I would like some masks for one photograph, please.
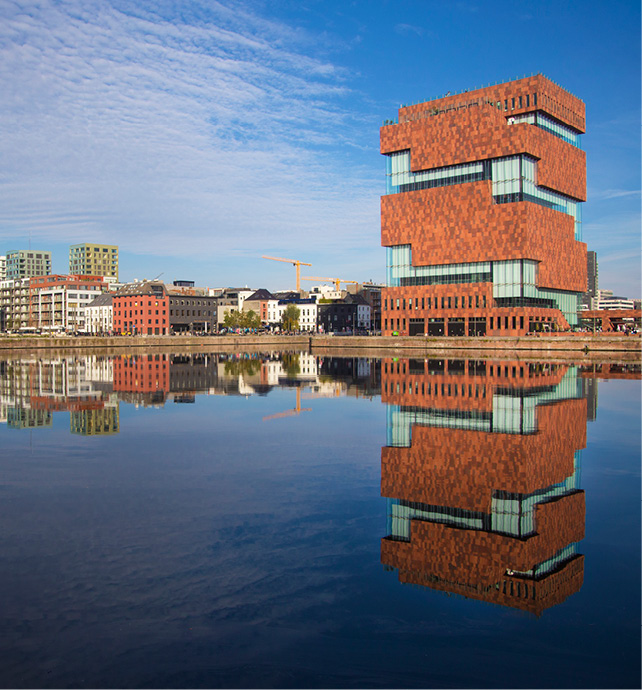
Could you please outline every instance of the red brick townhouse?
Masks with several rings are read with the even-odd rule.
[[[153,335],[166,335],[169,331],[169,298],[163,283],[146,281],[141,283],[136,283],[125,286],[113,295],[113,331],[118,334]]]

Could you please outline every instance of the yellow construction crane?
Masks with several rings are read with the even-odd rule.
[[[341,283],[346,283],[359,284],[358,281],[338,279],[325,277],[302,277],[302,280],[327,281],[333,282],[337,291],[339,292]]]
[[[296,391],[296,407],[290,410],[266,416],[263,417],[263,421],[286,417],[299,415],[301,412],[308,411],[312,411],[312,408],[301,408],[301,390],[297,386]]]
[[[313,264],[303,262],[298,260],[294,260],[283,258],[279,258],[268,256],[263,255],[262,258],[272,260],[283,262],[290,263],[296,267],[296,290],[299,291],[300,289],[300,266],[303,265],[307,266],[311,266]]]

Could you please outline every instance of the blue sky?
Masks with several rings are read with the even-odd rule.
[[[302,274],[383,282],[386,256],[380,245],[379,198],[384,189],[384,160],[377,150],[382,120],[396,117],[398,105],[541,72],[586,102],[587,116],[588,197],[583,210],[583,240],[598,253],[600,286],[630,297],[640,296],[640,11],[639,2],[448,2],[428,0],[189,0],[170,2],[52,0],[0,1],[0,252],[28,247],[53,250],[53,272],[67,272],[69,245],[87,240],[120,245],[121,278],[192,279],[205,286],[294,287],[294,267],[261,259],[262,253],[310,262]]]

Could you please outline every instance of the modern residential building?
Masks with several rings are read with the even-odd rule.
[[[0,312],[2,312],[3,330],[14,331],[29,327],[30,323],[30,299],[29,278],[0,281]]]
[[[438,335],[516,335],[539,330],[565,330],[578,324],[578,299],[587,289],[586,246],[581,241],[581,202],[586,199],[586,158],[580,147],[580,134],[585,131],[585,103],[541,75],[535,76],[399,108],[398,121],[388,121],[381,129],[381,153],[387,157],[387,188],[381,204],[381,238],[387,250],[387,286],[383,295],[383,332]]]
[[[13,280],[18,280],[31,277],[49,275],[51,272],[51,251],[35,250],[27,249],[29,250],[12,250],[7,252],[6,257],[6,279]]]
[[[86,332],[85,309],[92,302],[103,292],[107,291],[108,286],[101,276],[83,275],[47,275],[29,279],[29,327],[47,331]]]
[[[114,245],[110,245],[89,243],[84,243],[70,246],[69,255],[69,272],[73,274],[96,275],[111,277],[118,281],[119,263],[118,246]]]
[[[113,331],[118,334],[155,335],[167,335],[169,331],[169,297],[164,283],[156,281],[146,281],[127,285],[113,294]]]
[[[5,280],[6,278],[6,256],[4,255],[0,255],[0,282]]]

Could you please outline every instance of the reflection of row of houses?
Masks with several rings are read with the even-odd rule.
[[[361,394],[377,389],[378,366],[371,366],[367,360],[347,360],[342,378],[328,377],[330,370],[335,371],[334,360],[305,353],[278,353],[256,354],[146,354],[142,355],[63,357],[46,361],[36,357],[20,360],[0,361],[0,421],[13,429],[33,429],[53,426],[53,412],[69,411],[71,432],[86,435],[117,433],[120,425],[119,401],[145,406],[162,406],[168,402],[181,403],[194,402],[197,394],[226,395],[264,395],[277,386],[295,387],[309,397]]]
[[[381,544],[382,564],[398,571],[399,580],[539,614],[580,589],[583,579],[583,556],[577,551],[584,536],[585,500],[580,485],[580,454],[586,443],[587,409],[596,410],[596,389],[578,368],[553,364],[533,365],[524,362],[384,360],[382,367],[382,399],[388,404],[387,444],[382,450],[382,495],[388,499],[388,530]]]

